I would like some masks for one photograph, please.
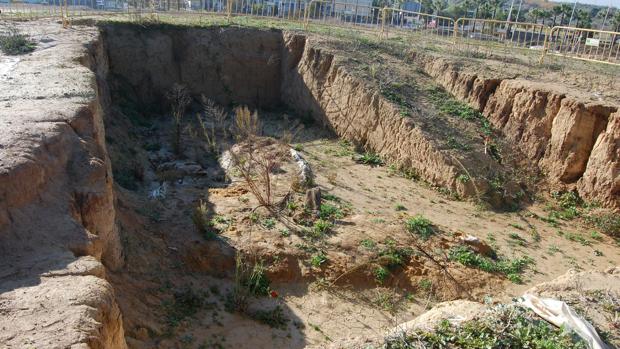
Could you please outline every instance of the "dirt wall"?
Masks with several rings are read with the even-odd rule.
[[[160,26],[152,25],[142,29],[139,25],[103,25],[101,32],[109,59],[112,76],[120,81],[123,88],[129,87],[128,93],[135,95],[143,107],[165,105],[165,94],[174,83],[181,83],[187,86],[195,98],[203,94],[223,105],[243,104],[265,108],[280,105],[280,50],[282,42],[281,32],[273,30],[258,30],[238,28],[188,28],[164,25]]]
[[[417,171],[421,178],[433,184],[450,190],[464,197],[475,195],[473,183],[463,183],[455,180],[462,170],[448,155],[440,151],[428,136],[409,118],[403,118],[395,105],[384,98],[379,92],[351,74],[338,62],[338,57],[315,46],[312,41],[304,36],[287,33],[284,38],[282,98],[285,104],[293,108],[301,115],[309,114],[333,130],[339,136],[350,141],[361,148],[378,153],[383,159]],[[484,183],[478,183],[479,188],[484,188]]]
[[[473,107],[481,111],[505,137],[519,147],[526,156],[543,170],[547,181],[552,189],[570,190],[576,189],[582,197],[590,201],[596,201],[608,207],[620,209],[620,154],[617,115],[619,106],[604,102],[591,102],[551,84],[533,82],[516,78],[497,79],[478,75],[461,70],[456,62],[420,54],[415,54],[415,61],[440,84],[458,98],[467,102]]]
[[[102,119],[107,93],[105,86],[98,86],[96,77],[88,67],[95,61],[96,40],[92,51],[84,47],[84,42],[93,43],[95,31],[84,30],[79,34],[53,31],[38,22],[28,29],[46,31],[48,40],[30,55],[19,57],[16,62],[0,80],[0,100],[9,101],[0,111],[0,184],[0,299],[0,347],[18,348],[27,347],[50,348],[82,347],[97,348],[126,348],[120,312],[114,298],[114,291],[105,278],[106,268],[117,269],[123,265],[122,251],[115,221],[113,182],[106,150]]]

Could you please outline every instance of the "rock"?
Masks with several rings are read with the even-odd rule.
[[[459,323],[471,320],[485,311],[486,309],[485,305],[481,303],[465,300],[457,300],[440,303],[436,305],[431,309],[412,320],[401,324],[389,331],[387,335],[390,336],[397,335],[404,332],[406,333],[416,329],[427,330],[431,330],[443,320],[447,320],[454,324],[459,324]]]
[[[207,175],[207,172],[200,164],[190,161],[175,160],[175,161],[166,162],[161,164],[157,167],[157,172],[175,171],[182,176],[200,176]]]
[[[486,242],[475,236],[469,234],[464,236],[459,237],[459,241],[464,244],[470,247],[479,254],[484,255],[488,257],[494,258],[496,255],[494,250]]]
[[[313,185],[314,180],[314,176],[310,166],[306,160],[301,156],[301,154],[294,149],[290,148],[290,152],[293,159],[296,163],[299,169],[298,175],[299,183],[303,186],[308,186]]]
[[[321,190],[319,187],[315,187],[310,189],[309,188],[306,192],[306,196],[305,203],[306,208],[312,210],[312,212],[318,212],[320,208],[321,202]]]

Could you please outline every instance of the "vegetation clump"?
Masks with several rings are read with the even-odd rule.
[[[501,258],[493,259],[481,255],[473,251],[469,248],[465,246],[458,246],[450,249],[448,256],[450,260],[458,262],[466,266],[476,268],[491,273],[497,273],[505,275],[510,280],[515,283],[522,283],[521,275],[527,267],[533,263],[533,259],[526,257],[513,259],[511,260]]]
[[[412,234],[416,235],[426,240],[436,233],[435,232],[431,221],[421,215],[417,215],[410,218],[405,223],[407,231]]]
[[[36,47],[36,43],[30,39],[28,35],[20,33],[18,29],[14,27],[10,26],[2,34],[0,31],[0,51],[7,55],[15,55],[24,54],[33,51]]]
[[[573,332],[565,328],[557,328],[539,318],[531,311],[516,305],[498,305],[479,318],[464,323],[458,326],[452,324],[447,320],[442,320],[434,331],[419,330],[411,333],[395,335],[386,338],[384,347],[388,349],[421,348],[477,348],[500,349],[520,349],[524,348],[541,349],[587,349],[586,343]]]

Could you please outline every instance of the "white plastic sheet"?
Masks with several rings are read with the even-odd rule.
[[[547,298],[541,298],[531,294],[525,294],[518,302],[533,311],[542,318],[554,325],[559,327],[564,326],[573,330],[581,337],[585,340],[589,348],[594,349],[608,349],[608,347],[601,339],[592,325],[580,317],[564,302],[558,300]]]

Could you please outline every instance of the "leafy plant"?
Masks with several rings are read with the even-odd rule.
[[[537,349],[587,349],[585,342],[573,332],[565,328],[556,328],[538,317],[531,311],[515,305],[497,305],[481,317],[462,323],[457,326],[453,325],[447,320],[442,320],[434,331],[418,330],[385,338],[385,349],[432,348],[465,348],[514,349],[528,348]]]
[[[365,153],[356,158],[356,162],[363,164],[374,166],[379,166],[383,165],[383,161],[378,154],[370,152],[365,152]]]
[[[390,274],[389,270],[382,266],[378,266],[374,269],[373,273],[377,282],[382,283],[385,281]]]
[[[495,260],[481,255],[464,246],[458,246],[450,249],[448,256],[450,260],[458,262],[466,266],[476,268],[486,272],[503,274],[512,281],[517,283],[521,283],[521,279],[519,275],[534,261],[530,258],[526,257],[509,260],[499,258]]]
[[[327,220],[329,220],[340,219],[344,217],[344,214],[340,208],[330,204],[324,203],[320,205],[319,211],[319,215],[320,219]]]
[[[412,217],[407,220],[405,224],[406,228],[409,233],[414,234],[423,238],[424,239],[428,239],[435,234],[432,224],[432,222],[421,215],[417,215]]]
[[[250,314],[250,317],[261,323],[265,324],[272,328],[275,328],[283,330],[286,329],[289,320],[284,314],[282,307],[278,304],[276,307],[270,310],[257,310]]]
[[[395,206],[395,210],[398,211],[405,211],[408,209],[402,204],[396,204]]]
[[[24,54],[33,51],[36,47],[36,43],[27,35],[21,33],[16,27],[12,26],[7,26],[4,32],[0,32],[0,51],[7,55],[15,55]]]
[[[327,261],[327,257],[324,253],[320,252],[314,255],[313,255],[310,262],[313,267],[318,268]]]

